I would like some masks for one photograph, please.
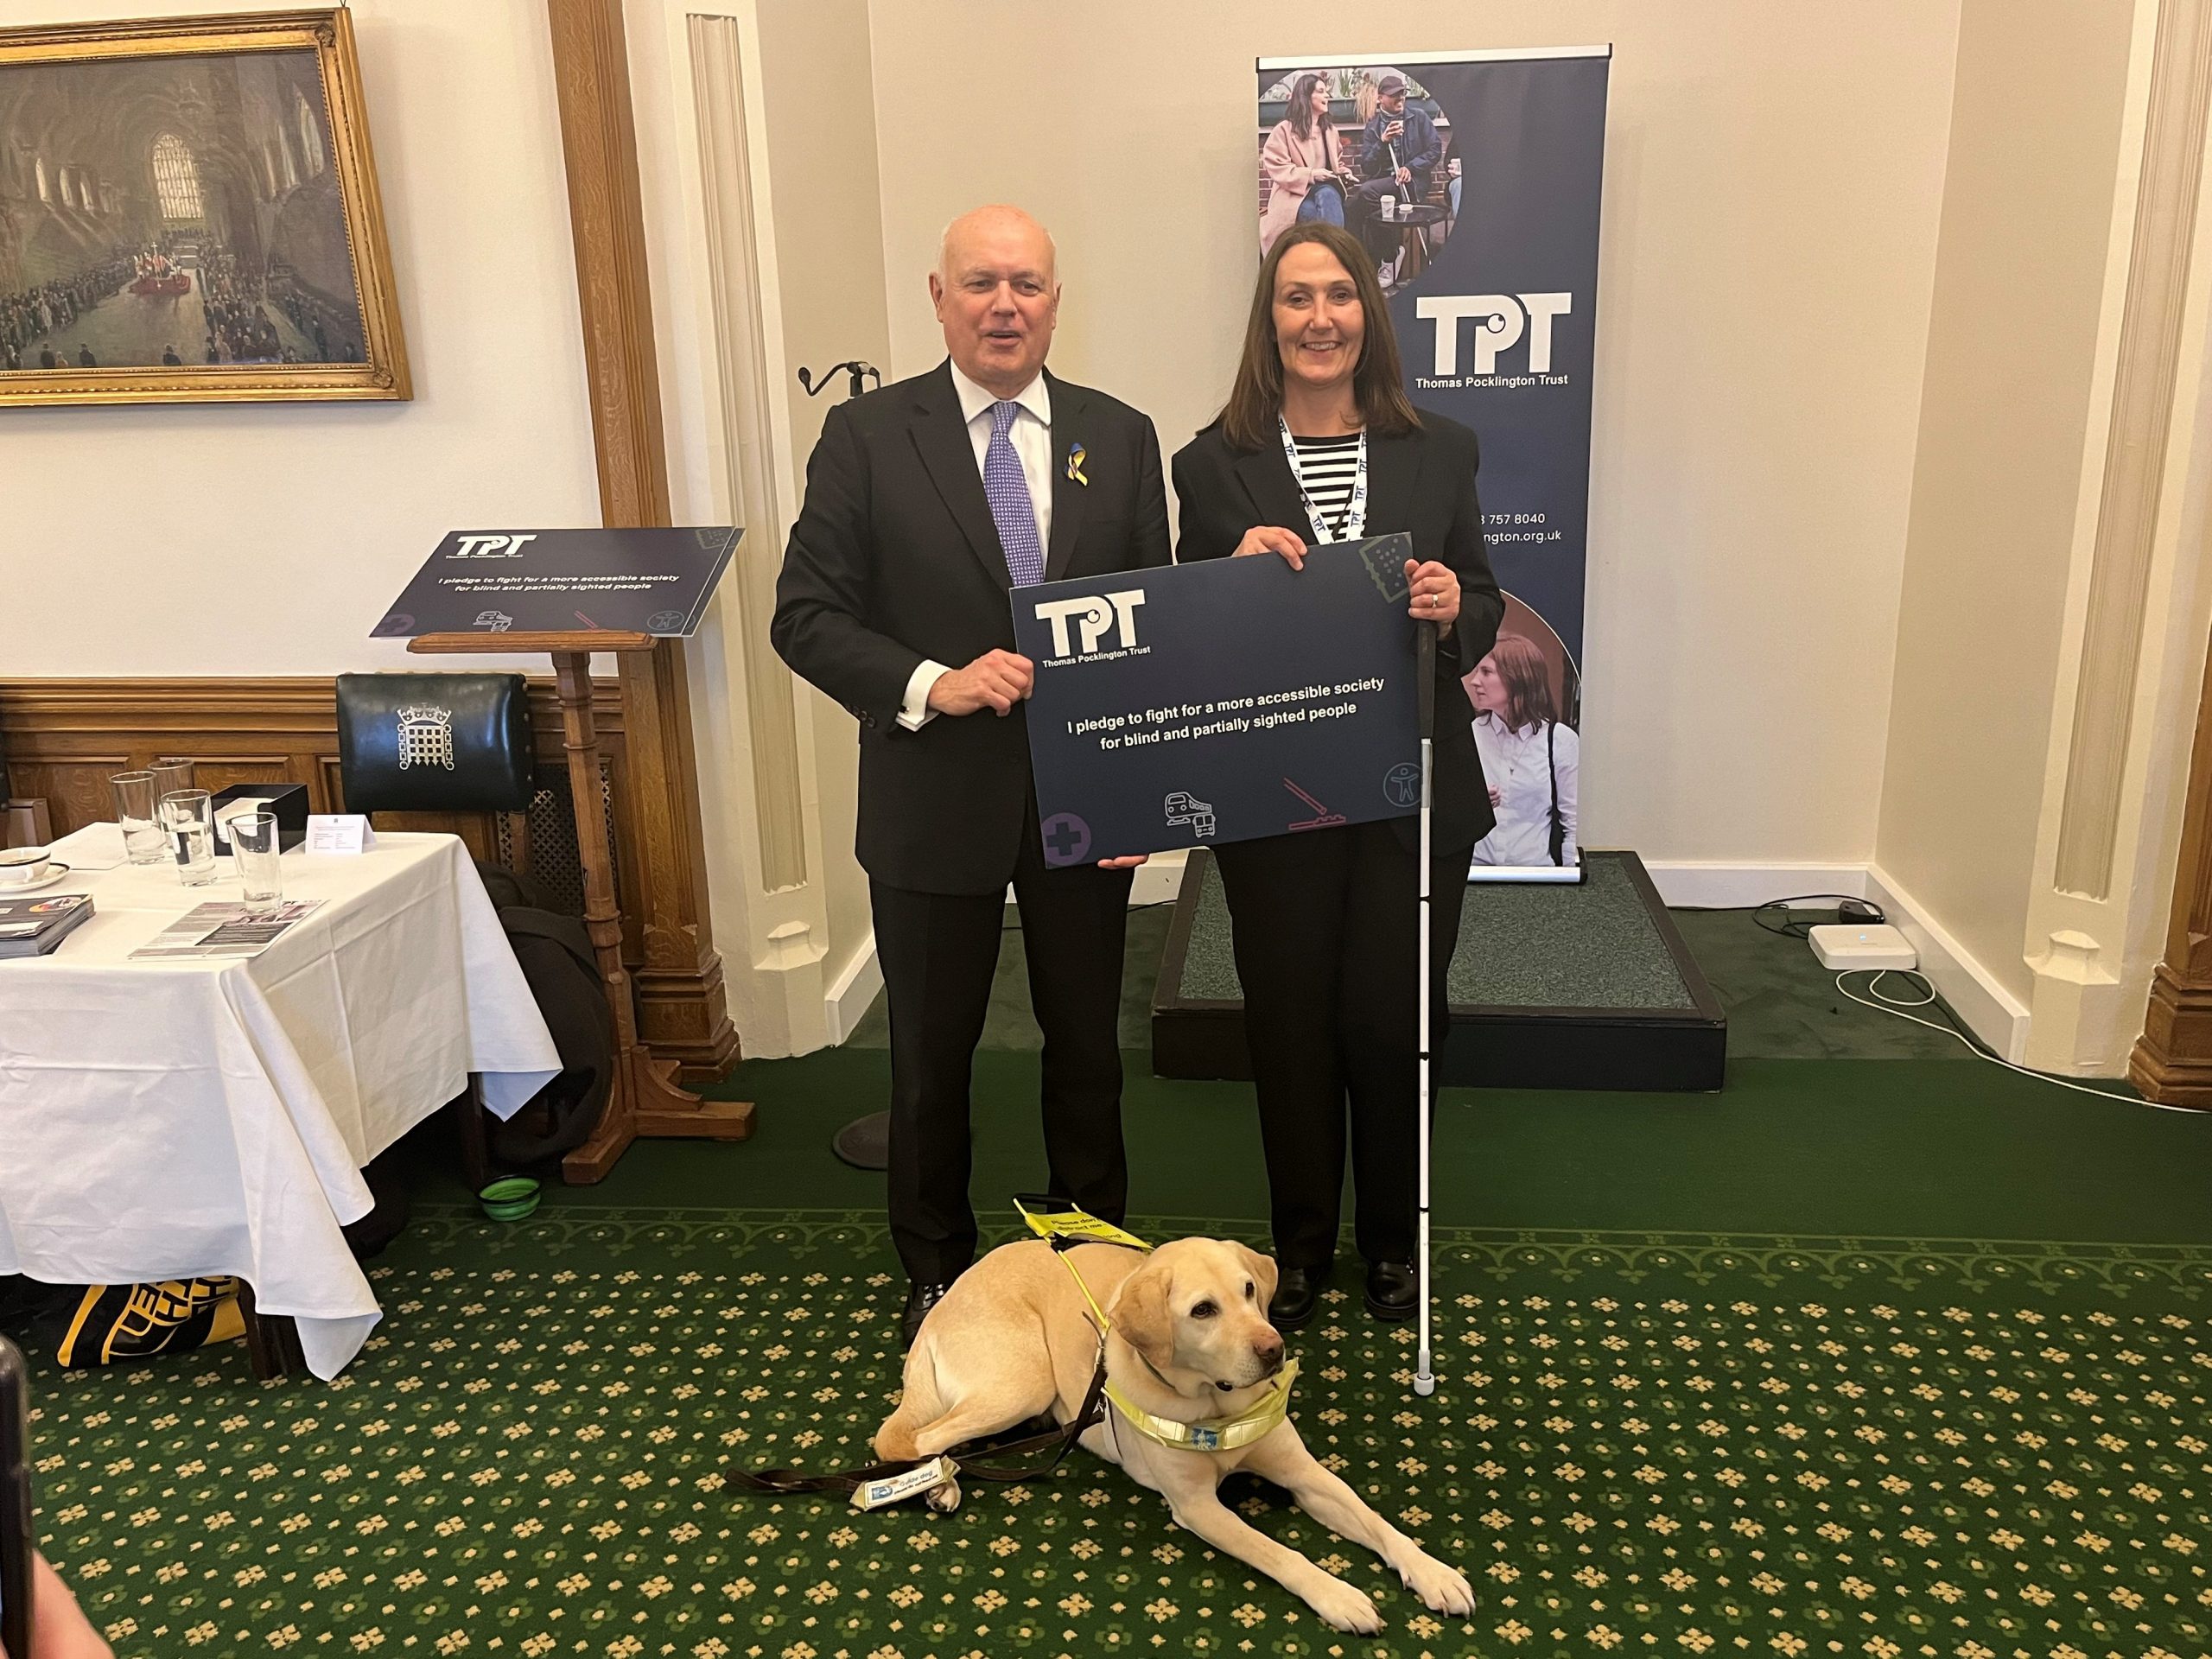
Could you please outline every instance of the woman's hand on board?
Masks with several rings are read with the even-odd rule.
[[[1255,526],[1247,531],[1235,550],[1232,556],[1243,557],[1270,553],[1279,554],[1296,570],[1302,570],[1306,544],[1294,531],[1278,526]]]

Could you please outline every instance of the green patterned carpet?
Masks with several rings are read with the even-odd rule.
[[[1254,1487],[1241,1500],[1257,1524],[1371,1592],[1389,1623],[1379,1640],[1337,1637],[1287,1592],[1175,1529],[1158,1499],[1080,1453],[1057,1478],[970,1494],[956,1516],[857,1515],[830,1501],[732,1499],[715,1480],[727,1459],[831,1466],[860,1457],[895,1382],[890,1260],[874,1215],[569,1206],[511,1228],[433,1207],[373,1269],[388,1322],[337,1384],[254,1383],[238,1344],[166,1365],[38,1378],[42,1525],[48,1546],[121,1654],[321,1652],[924,1659],[924,1656],[1616,1654],[2046,1659],[2202,1654],[2212,1643],[2211,1248],[1444,1230],[1440,1237],[1439,1391],[1411,1395],[1412,1332],[1370,1323],[1342,1287],[1301,1338],[1300,1428],[1373,1503],[1476,1581],[1480,1605],[1465,1624],[1426,1615],[1378,1565]]]

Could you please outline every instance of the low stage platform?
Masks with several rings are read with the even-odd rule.
[[[1700,1091],[1723,1086],[1727,1024],[1716,996],[1693,960],[1637,855],[1625,850],[1585,852],[1586,880],[1579,886],[1471,884],[1466,895],[1460,939],[1448,975],[1452,1020],[1441,1067],[1444,1084],[1496,1087]],[[1166,943],[1152,1010],[1154,1071],[1163,1077],[1247,1079],[1250,1076],[1226,901],[1211,857],[1201,849],[1190,855]]]

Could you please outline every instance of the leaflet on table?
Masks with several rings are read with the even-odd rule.
[[[93,914],[93,900],[88,893],[61,893],[36,898],[22,897],[0,899],[0,959],[45,955],[57,948],[62,938]]]
[[[201,905],[168,926],[148,944],[131,952],[131,959],[210,959],[251,957],[258,953],[288,928],[321,906],[322,899],[288,901],[260,917],[249,916],[242,902],[212,902]]]

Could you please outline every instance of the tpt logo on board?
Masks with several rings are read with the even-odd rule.
[[[537,538],[537,532],[495,532],[477,534],[461,534],[457,537],[457,549],[447,557],[480,559],[522,557],[524,544]]]
[[[1416,315],[1433,324],[1433,374],[1440,378],[1459,377],[1462,325],[1472,321],[1473,360],[1471,375],[1478,379],[1514,372],[1499,368],[1499,357],[1526,340],[1528,377],[1545,377],[1545,384],[1565,384],[1566,377],[1550,375],[1555,319],[1572,313],[1573,296],[1569,292],[1427,296],[1416,300]]]
[[[1034,613],[1038,620],[1048,622],[1052,629],[1052,658],[1064,659],[1071,655],[1069,623],[1074,621],[1077,641],[1074,653],[1084,657],[1143,653],[1150,648],[1139,645],[1135,613],[1146,601],[1142,589],[1132,589],[1100,595],[1039,602]],[[1118,647],[1108,642],[1118,634]]]

